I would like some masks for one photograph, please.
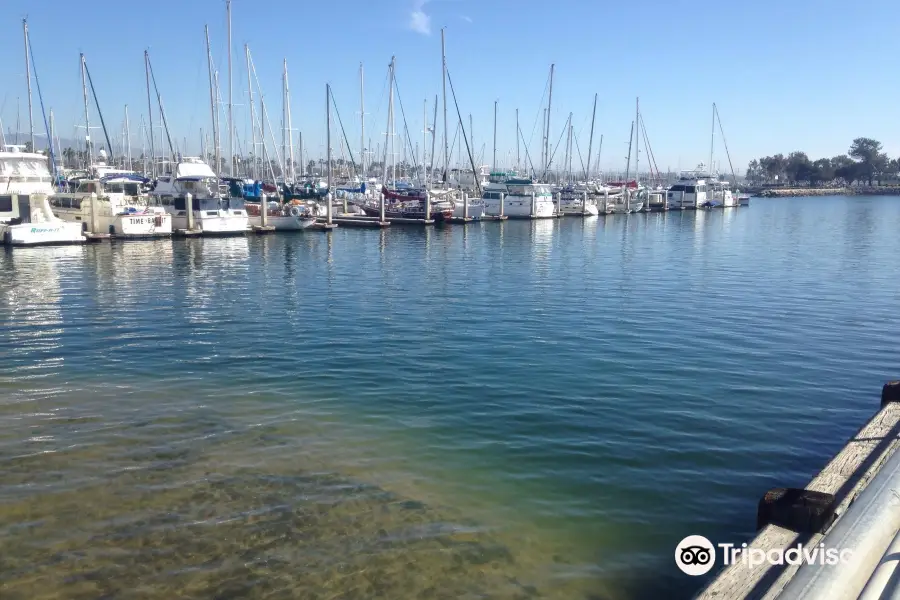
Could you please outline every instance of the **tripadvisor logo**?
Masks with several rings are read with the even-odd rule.
[[[811,564],[828,565],[849,564],[852,560],[852,550],[848,549],[827,548],[824,543],[814,546],[804,546],[800,544],[786,548],[772,548],[767,551],[759,548],[752,548],[745,543],[738,547],[730,543],[720,543],[716,545],[703,536],[692,535],[683,539],[676,548],[675,553],[676,564],[683,573],[693,576],[699,576],[708,573],[715,565],[717,548],[722,550],[722,565],[727,566],[739,564],[750,569],[764,564],[773,565],[794,565]]]

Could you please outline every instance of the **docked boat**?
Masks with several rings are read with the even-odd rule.
[[[592,197],[589,196],[586,189],[579,189],[579,187],[567,186],[560,191],[559,200],[560,204],[559,209],[560,214],[566,215],[589,216],[597,216],[599,212],[598,208]]]
[[[729,184],[703,171],[703,164],[697,169],[690,171],[682,171],[676,183],[667,189],[667,204],[669,208],[677,210],[724,207],[733,207],[738,205],[738,200],[730,189]]]
[[[49,200],[54,194],[47,157],[41,154],[25,152],[22,146],[6,145],[0,152],[0,240],[7,245],[24,246],[78,243],[85,241],[80,224],[66,222],[53,214]]]
[[[510,177],[508,173],[498,172],[490,173],[488,182],[483,191],[483,200],[486,214],[492,216],[500,216],[501,204],[502,199],[503,214],[510,217],[531,218],[550,218],[556,216],[556,208],[549,185],[537,183],[527,178]]]
[[[314,206],[309,205],[296,200],[292,202],[282,203],[276,200],[267,201],[267,225],[274,227],[278,231],[294,231],[306,229],[316,223],[316,214]],[[244,205],[249,217],[249,221],[252,226],[262,226],[262,220],[259,202],[254,203],[248,202]]]
[[[385,201],[385,219],[426,219],[426,201],[429,193],[424,189],[412,188],[403,188],[391,190],[386,187],[382,187],[382,191]],[[447,220],[453,216],[454,210],[453,206],[446,198],[430,203],[430,218],[436,222],[441,222]],[[368,203],[362,207],[367,216],[380,217],[380,206],[378,202]]]
[[[175,164],[174,173],[161,176],[157,179],[156,185],[149,195],[151,206],[159,206],[172,216],[172,226],[176,229],[188,229],[188,217],[186,203],[186,194],[192,195],[192,209],[195,228],[206,234],[219,235],[242,234],[250,229],[249,219],[242,198],[229,198],[221,192],[218,179],[208,164],[198,157],[184,157]]]
[[[74,192],[57,193],[49,200],[54,214],[65,221],[79,224],[85,232],[114,234],[119,237],[143,238],[169,236],[172,232],[172,216],[161,207],[148,205],[148,198],[143,189],[148,181],[132,172],[121,171],[105,175],[99,179],[81,179]],[[95,194],[96,198],[92,207],[92,198]]]

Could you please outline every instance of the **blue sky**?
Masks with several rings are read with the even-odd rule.
[[[320,3],[279,0],[233,0],[234,95],[238,137],[249,137],[244,43],[249,43],[274,129],[281,126],[281,60],[287,59],[290,72],[294,129],[302,130],[307,154],[324,155],[325,82],[330,82],[354,153],[359,147],[359,63],[366,71],[366,129],[373,146],[383,141],[387,117],[386,74],[391,55],[397,56],[397,78],[413,144],[421,143],[423,100],[441,93],[440,28],[446,26],[448,64],[464,119],[474,116],[476,154],[491,163],[493,103],[498,100],[498,163],[515,156],[515,108],[535,163],[539,155],[541,106],[551,62],[556,64],[551,127],[554,143],[571,111],[581,154],[586,154],[594,92],[599,94],[594,152],[603,133],[602,168],[623,169],[636,97],[640,97],[641,109],[659,169],[691,168],[708,160],[712,103],[717,102],[734,164],[742,173],[751,157],[801,149],[814,158],[844,153],[855,136],[881,139],[891,156],[900,156],[899,82],[893,66],[900,50],[896,29],[900,5],[881,0],[839,4],[833,0],[761,0],[751,3],[696,1],[603,3],[579,1],[357,0]],[[74,138],[76,123],[84,123],[78,53],[84,51],[111,136],[120,136],[125,104],[129,105],[133,146],[138,147],[138,123],[147,110],[142,51],[149,49],[173,136],[197,153],[200,128],[211,130],[203,25],[208,24],[224,97],[227,101],[225,0],[158,0],[148,3],[95,0],[76,7],[64,0],[3,0],[0,10],[0,34],[7,43],[0,74],[4,83],[0,100],[4,131],[15,127],[17,96],[21,101],[22,131],[28,130],[21,21],[26,15],[45,102],[53,108],[61,136]],[[727,170],[727,158],[718,140],[715,160]],[[457,121],[451,98],[449,121],[452,136]],[[36,129],[43,131],[35,92]],[[91,126],[100,124],[93,106]]]

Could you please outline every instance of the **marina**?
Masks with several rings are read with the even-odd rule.
[[[123,4],[35,10],[27,0],[8,0],[0,25],[6,43],[0,120],[0,600],[288,600],[900,600],[900,235],[900,170],[890,92],[862,99],[853,86],[812,93],[806,79],[784,76],[783,58],[800,47],[867,80],[893,85],[857,45],[840,50],[835,35],[894,44],[887,4],[875,19],[817,11],[767,11],[696,5],[703,35],[661,36],[685,11],[645,3],[603,6],[411,1],[301,5],[280,0],[158,1],[151,9]],[[748,45],[731,22],[764,36]]]

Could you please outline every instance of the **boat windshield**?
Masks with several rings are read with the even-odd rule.
[[[136,182],[110,182],[105,184],[105,188],[108,193],[122,193],[126,195],[135,196],[140,195],[140,184]]]

